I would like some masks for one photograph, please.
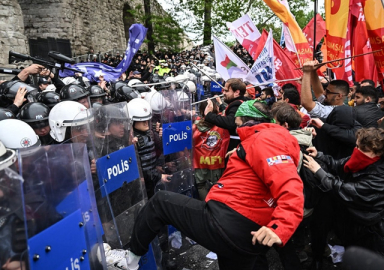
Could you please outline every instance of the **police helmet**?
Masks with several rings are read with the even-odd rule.
[[[133,88],[126,85],[125,85],[118,88],[115,95],[115,99],[117,102],[121,102],[125,101],[128,102],[135,98],[137,98],[140,96],[138,92]]]
[[[14,100],[19,88],[21,87],[25,87],[27,91],[27,93],[24,97],[28,99],[28,101],[35,101],[35,97],[38,93],[38,89],[25,83],[21,81],[7,81],[2,84],[1,90],[1,94],[10,100]]]
[[[112,82],[111,85],[110,91],[112,99],[113,98],[115,98],[116,93],[117,89],[121,87],[122,86],[128,85],[123,81],[118,81],[116,82]]]
[[[1,120],[10,119],[15,119],[15,116],[11,110],[4,108],[0,108],[0,122]]]
[[[60,95],[55,92],[47,91],[46,91],[39,93],[36,97],[36,101],[44,104],[51,108],[60,102],[61,102]]]
[[[32,147],[33,148],[37,147],[41,145],[39,138],[31,127],[26,123],[20,120],[16,119],[7,119],[0,122],[0,139],[6,147],[16,150],[21,150]]]
[[[97,85],[93,85],[89,87],[88,90],[90,93],[90,98],[94,98],[103,97],[106,95],[105,91],[99,86]]]
[[[43,128],[49,125],[48,120],[50,108],[46,105],[42,103],[36,102],[32,102],[34,103],[28,103],[21,108],[20,111],[19,115],[19,119],[25,122],[30,125],[33,129],[36,129]]]
[[[76,101],[85,97],[89,96],[89,92],[83,87],[79,85],[75,85],[71,84],[63,87],[60,92],[60,97],[62,101]]]

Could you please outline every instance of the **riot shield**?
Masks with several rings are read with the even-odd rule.
[[[128,114],[127,102],[125,102],[103,106],[94,112],[95,123],[93,124],[94,129],[91,133],[94,147],[94,152],[96,160],[97,176],[97,187],[95,190],[98,210],[104,231],[106,240],[112,249],[123,249],[129,242],[133,227],[135,217],[146,201],[145,189],[142,177],[141,171],[138,166],[138,159],[136,155],[135,147],[132,143],[132,138],[131,134],[132,130]]]
[[[8,167],[0,170],[0,240],[0,264],[8,266],[19,267],[22,269],[26,269],[28,258],[28,252],[26,238],[26,232],[23,220],[25,215],[23,201],[22,185],[23,181],[19,174],[18,174],[13,170]]]
[[[29,252],[29,263],[30,269],[106,269],[105,259],[101,235],[101,226],[98,218],[86,144],[62,144],[42,147],[28,155],[19,155],[18,160],[19,173],[24,178],[24,194],[25,216],[23,222],[27,225],[26,236]]]
[[[188,91],[167,90],[159,92],[165,101],[165,107],[160,111],[162,127],[162,141],[164,160],[163,172],[169,176],[168,181],[161,181],[157,186],[157,190],[167,190],[192,196],[191,190],[193,185],[192,156],[192,128],[191,95]]]

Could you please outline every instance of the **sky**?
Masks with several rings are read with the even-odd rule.
[[[165,1],[167,0],[157,0],[157,1],[163,8],[163,9],[167,11],[168,10],[172,8],[172,6]],[[324,0],[318,0],[318,12],[324,12]],[[233,41],[235,40],[231,33],[229,31],[229,34],[227,38],[225,38],[229,41],[233,39]],[[196,37],[192,34],[187,32],[186,33],[190,38],[194,39]],[[310,9],[308,10],[313,10],[313,3],[308,7]],[[290,0],[293,1],[295,0]],[[289,1],[288,2],[289,4]]]

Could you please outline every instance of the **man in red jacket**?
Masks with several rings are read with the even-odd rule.
[[[265,104],[253,101],[245,101],[239,108],[236,114],[237,131],[241,141],[240,145],[230,158],[226,170],[218,182],[213,186],[204,202],[182,195],[164,191],[158,192],[143,208],[136,219],[130,244],[130,250],[128,258],[128,269],[138,269],[138,259],[147,252],[149,244],[155,237],[164,225],[171,224],[184,234],[218,255],[219,266],[221,270],[231,270],[236,269],[249,270],[253,269],[257,254],[263,253],[274,244],[282,246],[288,241],[301,221],[303,214],[303,186],[296,169],[299,159],[299,146],[297,141],[285,128],[271,123],[272,119]]]

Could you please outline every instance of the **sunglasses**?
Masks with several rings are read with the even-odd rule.
[[[328,94],[341,94],[339,93],[330,91],[329,89],[325,89],[327,95]]]

